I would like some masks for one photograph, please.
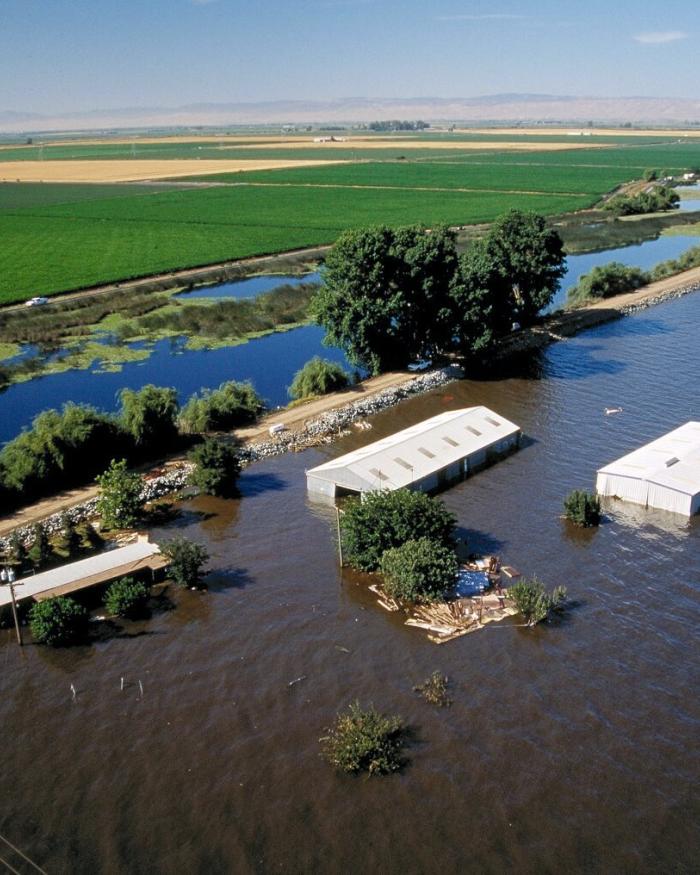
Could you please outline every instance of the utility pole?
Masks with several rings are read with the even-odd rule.
[[[14,589],[14,582],[10,580],[9,584],[12,606],[12,610],[18,645],[23,647],[23,642],[21,628],[19,623],[17,610]]]
[[[340,510],[337,506],[335,507],[336,513],[337,535],[338,544],[339,560],[339,564],[342,569],[344,563],[343,556],[342,543],[340,521]]]

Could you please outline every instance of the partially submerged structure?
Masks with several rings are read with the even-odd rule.
[[[521,431],[518,426],[483,405],[443,413],[307,471],[307,487],[310,494],[331,498],[346,494],[361,494],[375,491],[408,488],[431,491],[441,488],[449,482],[459,480],[519,446]]]
[[[144,539],[120,548],[110,550],[18,580],[13,583],[15,600],[19,602],[29,598],[38,601],[52,597],[67,595],[89,587],[110,582],[118,578],[149,570],[153,573],[167,565],[167,560],[160,552],[158,545]],[[0,608],[10,604],[12,600],[11,586],[1,586],[0,591]]]
[[[596,488],[599,495],[612,496],[647,507],[651,507],[689,516],[700,511],[700,422],[691,421],[602,468],[598,471]]]

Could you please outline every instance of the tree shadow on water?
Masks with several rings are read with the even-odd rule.
[[[455,536],[458,540],[457,549],[460,559],[465,559],[470,555],[475,553],[488,555],[500,553],[505,546],[505,542],[499,539],[490,533],[458,526],[455,531]]]
[[[254,472],[250,474],[246,473],[239,478],[238,487],[242,497],[259,495],[268,492],[282,491],[288,487],[288,482],[275,474],[271,473]]]
[[[222,592],[232,589],[243,589],[251,585],[254,581],[245,569],[235,568],[219,569],[207,575],[206,582],[207,589],[211,592]]]

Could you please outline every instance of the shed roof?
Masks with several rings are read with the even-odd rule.
[[[628,454],[600,469],[598,473],[647,481],[691,496],[700,492],[700,422],[691,421]]]
[[[516,434],[520,431],[518,426],[483,405],[440,414],[352,452],[339,457],[307,471],[307,477],[331,481],[342,487],[359,492],[406,487],[460,460]]]
[[[15,596],[18,601],[28,598],[46,598],[53,595],[62,595],[133,573],[144,568],[161,566],[166,564],[164,557],[159,556],[160,551],[158,545],[144,540],[121,548],[105,551],[96,555],[14,581]],[[0,586],[0,607],[11,603],[10,586]]]

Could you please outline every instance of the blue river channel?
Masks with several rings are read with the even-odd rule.
[[[95,370],[78,370],[44,376],[10,386],[0,394],[0,444],[12,438],[41,411],[71,401],[91,404],[103,410],[114,411],[118,406],[117,394],[122,387],[137,389],[149,383],[176,387],[182,402],[204,387],[215,387],[227,380],[250,380],[271,407],[283,405],[289,401],[287,390],[296,371],[314,355],[322,355],[351,369],[342,351],[322,345],[323,330],[316,326],[307,326],[284,332],[275,333],[237,346],[212,350],[187,350],[184,339],[167,339],[153,343],[150,357],[146,361],[124,364],[119,372],[102,372],[95,361]],[[678,257],[689,248],[700,243],[696,236],[666,236],[634,246],[570,256],[567,260],[568,271],[551,309],[565,304],[567,289],[595,266],[614,261],[647,269],[664,260]],[[188,297],[251,297],[286,283],[293,284],[319,281],[319,274],[309,274],[304,277],[278,276],[259,277],[200,288],[187,293]]]

